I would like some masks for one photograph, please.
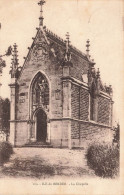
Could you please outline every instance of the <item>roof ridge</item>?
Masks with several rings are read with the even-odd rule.
[[[44,28],[45,32],[46,31],[57,38],[64,43],[65,43],[65,40],[61,38],[61,37],[54,33],[50,30],[48,28]]]
[[[61,37],[54,33],[50,30],[48,28],[44,27],[44,30],[49,33],[56,38],[58,38],[61,42],[65,44],[65,41],[67,41],[61,38]],[[78,53],[84,56],[86,56],[86,54],[81,51],[71,44],[70,47],[76,51]]]

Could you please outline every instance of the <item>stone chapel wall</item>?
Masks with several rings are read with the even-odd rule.
[[[98,103],[98,122],[101,123],[108,125],[110,125],[110,120],[111,115],[110,111],[111,113],[110,106],[110,100],[101,96],[99,96]]]
[[[84,59],[78,55],[74,53],[72,53],[72,60],[71,60],[73,65],[70,70],[70,76],[75,78],[81,81],[82,81],[82,75],[87,73],[88,72],[88,68],[89,66],[87,60]]]
[[[88,90],[83,88],[80,86],[73,84],[72,85],[72,96],[71,100],[72,110],[72,118],[77,119],[83,120],[87,120],[88,122],[89,116],[89,94]]]
[[[78,101],[80,101],[79,86],[72,84],[72,88],[71,101],[72,116],[72,118],[79,119],[79,116],[80,112],[79,114],[80,106],[80,102]]]
[[[89,91],[87,89],[81,88],[80,89],[80,120],[84,120],[88,121],[89,119]]]
[[[90,118],[90,95],[88,89],[86,89],[78,85],[72,83],[72,92],[71,103],[72,107],[71,124],[71,133],[72,143],[72,147],[80,147],[86,146],[93,143],[94,142],[111,142],[112,134],[111,125],[110,120],[111,122],[111,102],[110,98],[107,98],[103,96],[102,95],[98,96],[98,104],[97,117],[97,121],[91,121]]]
[[[110,127],[109,127],[102,125],[96,124],[91,122],[87,122],[79,121],[81,122],[76,121],[72,121],[72,126],[73,130],[71,135],[72,137],[72,147],[88,147],[88,145],[90,145],[94,143],[101,143],[103,142],[110,143],[112,142],[113,132]],[[79,128],[76,129],[77,125]],[[75,132],[74,128],[75,129],[77,130]]]

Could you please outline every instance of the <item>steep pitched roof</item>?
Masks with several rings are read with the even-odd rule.
[[[25,57],[25,59],[24,64],[23,64],[21,73],[22,73],[25,66],[30,57],[30,55],[34,47],[40,40],[39,40],[41,36],[45,39],[46,43],[50,49],[52,53],[53,51],[53,54],[55,54],[59,55],[60,58],[62,58],[64,57],[65,47],[66,47],[65,40],[64,40],[57,35],[53,33],[53,32],[49,30],[45,27],[39,27],[41,28],[37,28],[36,27],[37,31],[35,38],[33,38],[33,42],[31,46],[31,47],[27,48],[29,49],[28,55],[27,53],[27,57]],[[75,47],[71,45],[70,46],[70,51],[75,54],[81,58],[86,59],[84,60],[89,61],[86,54],[83,53]],[[58,52],[58,49],[56,47],[57,46],[60,46]],[[59,60],[61,61],[63,59]],[[56,46],[55,45],[56,43]],[[60,56],[61,54],[61,57]]]

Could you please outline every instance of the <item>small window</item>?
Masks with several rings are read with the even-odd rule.
[[[25,93],[20,93],[20,96],[25,96]]]

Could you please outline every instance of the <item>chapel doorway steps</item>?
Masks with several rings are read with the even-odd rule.
[[[30,147],[43,148],[53,148],[53,147],[50,143],[46,142],[39,141],[35,142],[30,142],[24,145],[23,147]]]

